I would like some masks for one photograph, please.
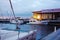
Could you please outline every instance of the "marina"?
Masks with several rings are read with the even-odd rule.
[[[18,4],[17,3],[19,3],[20,1],[17,2],[17,3],[15,2],[15,0],[7,0],[7,3],[6,0],[5,1],[1,1],[0,3],[3,3],[6,2],[6,5],[1,4],[1,7],[3,6],[5,6],[10,8],[10,11],[7,10],[9,8],[3,9],[3,8],[0,8],[0,40],[60,40],[60,8],[53,8],[52,9],[50,8],[50,9],[36,10],[35,11],[33,10],[35,6],[36,7],[36,5],[32,5],[33,6],[33,8],[31,8],[32,10],[29,9],[30,8],[30,5],[29,5],[29,7],[26,7],[28,5],[23,2],[22,2],[23,3],[22,5],[24,6],[21,6],[21,4],[20,5]],[[27,13],[27,15],[23,17],[19,15],[20,13],[24,15]],[[31,12],[32,15],[30,17],[26,17],[26,16],[29,16],[29,14],[27,12],[29,12],[30,13]],[[5,16],[5,14],[6,14],[10,12],[10,15],[7,16]],[[25,9],[25,8],[28,8],[29,10],[29,11]],[[6,5],[9,5],[9,6],[6,6]],[[4,16],[3,13],[5,13]],[[19,16],[16,16],[18,14]],[[39,3],[38,1],[37,3]],[[19,6],[19,8],[17,6]],[[34,4],[35,4],[35,1]],[[22,10],[21,7],[22,7]],[[24,7],[24,10],[23,7]],[[24,14],[24,13],[26,13]],[[28,3],[28,2],[27,2]],[[31,3],[30,4],[31,4]],[[17,5],[16,4],[17,4]],[[16,7],[17,7],[17,8]],[[20,9],[19,9],[20,8]],[[38,8],[37,8],[38,9]],[[17,9],[18,9],[18,10]],[[21,9],[21,10],[20,10]],[[5,10],[5,11],[4,10]],[[4,11],[4,12],[3,12]],[[5,12],[6,12],[6,13]],[[26,17],[26,18],[25,18]]]
[[[53,9],[53,11],[51,11],[51,13],[50,13],[50,11],[49,12],[47,12],[48,10],[46,12],[45,11],[43,11],[42,12],[40,11],[41,12],[37,11],[37,12],[32,12],[36,14],[33,14],[33,17],[31,19],[21,19],[20,18],[18,19],[17,17],[16,20],[14,18],[13,21],[11,19],[8,18],[4,18],[4,19],[0,20],[1,21],[0,23],[1,23],[1,25],[6,25],[3,27],[0,28],[1,30],[11,30],[11,31],[18,31],[18,33],[16,32],[16,34],[14,33],[15,34],[14,37],[8,38],[8,39],[4,39],[3,37],[1,40],[42,40],[44,37],[53,32],[56,32],[58,28],[59,29],[60,28],[59,26],[60,26],[60,19],[59,18],[60,18],[60,16],[57,16],[57,14],[55,15],[55,14],[57,12],[58,14],[59,15],[58,11],[54,11],[57,10],[56,8],[55,10]],[[31,37],[27,35],[31,35],[35,33],[35,35],[32,36]],[[27,33],[30,33],[30,31],[33,31],[33,33],[30,34],[27,34]],[[21,36],[23,34],[23,36],[22,39],[20,37],[17,37],[17,36]],[[10,37],[12,35],[13,36],[13,34],[12,34],[9,36],[8,34],[8,37]],[[14,25],[14,26],[9,26],[9,25]],[[28,37],[28,39],[25,38],[27,36]],[[32,30],[36,30],[36,32]],[[24,34],[26,34],[24,38]],[[6,23],[9,23],[9,24],[6,24]],[[5,34],[5,32],[2,33]],[[9,31],[8,33],[11,32]],[[23,32],[21,33],[22,30]],[[53,14],[52,12],[54,12]],[[46,16],[48,16],[47,18]],[[26,27],[26,25],[28,26]],[[25,27],[23,27],[24,25]],[[42,17],[42,18],[39,17]],[[21,35],[18,35],[21,34]],[[43,16],[43,15],[45,15]],[[42,19],[42,18],[44,18]],[[58,18],[56,19],[56,18]],[[16,20],[18,20],[16,21]],[[23,24],[21,25],[21,24]],[[30,28],[28,29],[28,28]],[[27,32],[25,33],[25,32]],[[59,11],[60,12],[60,11]],[[47,12],[47,13],[46,12]],[[51,15],[50,14],[51,14]],[[38,19],[37,19],[38,18]],[[9,19],[9,20],[8,19]],[[8,20],[8,21],[7,20]],[[11,20],[11,21],[10,20]],[[9,22],[8,22],[9,21]],[[5,23],[5,24],[4,23]],[[6,27],[5,27],[6,26]],[[9,26],[9,27],[8,26]],[[30,27],[29,27],[30,26]],[[24,28],[24,29],[23,29]],[[25,31],[25,32],[24,31]],[[24,33],[24,34],[23,34]],[[17,34],[17,35],[16,35]],[[16,36],[15,35],[16,35]],[[15,39],[16,38],[16,39]],[[17,39],[18,38],[18,39]],[[31,39],[32,38],[32,39]]]

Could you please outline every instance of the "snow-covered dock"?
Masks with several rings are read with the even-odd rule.
[[[4,30],[0,30],[0,40],[18,40],[18,32],[16,31],[12,31]],[[29,32],[20,32],[19,39],[20,40],[34,40],[36,36],[36,31],[31,31]]]

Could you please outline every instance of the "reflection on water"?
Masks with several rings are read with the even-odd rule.
[[[53,31],[53,29],[52,31],[53,27],[50,27],[46,25],[41,25],[43,26],[39,25],[19,25],[20,29],[19,31],[24,32],[28,32],[32,30],[36,30],[37,28],[37,32],[35,33],[37,33],[36,38],[36,40],[38,40],[44,37]],[[16,30],[16,25],[10,24],[0,24],[0,29],[9,30]]]

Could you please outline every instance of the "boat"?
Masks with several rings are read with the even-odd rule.
[[[0,30],[0,40],[29,40],[33,39],[31,40],[35,39],[36,35],[35,31],[36,33],[36,30],[28,32],[20,32],[19,36],[18,34],[19,32],[18,31],[14,31],[4,30]]]
[[[47,22],[50,20],[46,21],[39,21],[34,19],[30,19],[29,21],[30,22],[26,24],[49,24]]]
[[[17,20],[17,22],[14,20],[10,20],[11,25],[12,24],[16,24],[17,23],[21,24],[25,21],[21,20]]]

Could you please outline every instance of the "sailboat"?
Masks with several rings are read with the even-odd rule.
[[[26,32],[14,31],[4,30],[0,30],[0,40],[35,40],[36,36],[35,37],[36,33],[36,30],[31,30],[30,32]],[[19,26],[20,24],[18,20],[16,18],[13,8],[11,1],[12,0],[9,0],[9,1],[11,8],[14,18],[13,22],[14,20],[13,24],[15,21],[16,29],[14,30],[20,30]],[[12,22],[12,21],[11,20],[11,22]],[[21,21],[20,20],[20,22],[21,22]]]

